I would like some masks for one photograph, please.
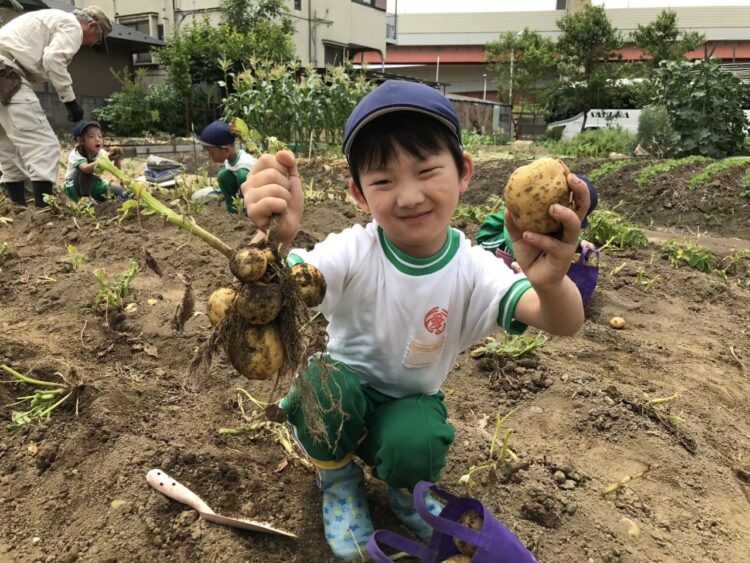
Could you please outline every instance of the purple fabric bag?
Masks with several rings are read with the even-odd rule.
[[[419,481],[414,490],[414,505],[419,514],[434,530],[428,546],[387,530],[377,530],[370,538],[367,545],[368,553],[376,563],[389,563],[393,561],[384,554],[378,544],[381,543],[419,558],[424,563],[439,563],[450,557],[459,553],[453,541],[453,537],[469,542],[477,546],[477,550],[471,558],[471,563],[536,563],[536,559],[516,536],[496,519],[478,500],[467,497],[457,497],[426,481]],[[427,489],[431,489],[448,502],[439,516],[435,516],[428,511],[424,504],[424,495]],[[456,520],[468,509],[473,509],[483,517],[482,529],[477,531],[457,523]]]
[[[567,275],[575,284],[579,290],[584,304],[587,304],[591,297],[597,284],[599,269],[599,252],[597,248],[582,248],[579,259],[571,264]],[[587,256],[591,253],[595,253],[595,263],[589,264],[586,263]]]
[[[597,283],[599,271],[598,261],[599,259],[599,251],[595,248],[589,248],[587,247],[582,249],[579,259],[571,264],[567,275],[568,275],[578,288],[584,304],[588,303],[592,295]],[[513,255],[498,248],[495,252],[495,256],[502,259],[509,268],[514,259]],[[596,258],[595,264],[586,264],[587,255],[593,252]]]

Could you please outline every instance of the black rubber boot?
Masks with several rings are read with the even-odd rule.
[[[15,203],[19,205],[26,206],[26,201],[25,197],[24,184],[23,180],[18,182],[8,182],[3,184],[7,191],[10,196],[11,200]]]
[[[43,199],[43,195],[48,194],[52,194],[53,188],[53,183],[48,181],[32,181],[32,184],[35,202],[35,206],[38,208],[48,207],[47,206]]]

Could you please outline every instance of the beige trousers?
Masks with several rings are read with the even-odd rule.
[[[27,179],[34,181],[45,181],[56,182],[58,172],[61,146],[48,121],[37,96],[26,79],[23,79],[21,87],[8,106],[0,106],[0,171],[2,175],[0,183],[23,181]]]

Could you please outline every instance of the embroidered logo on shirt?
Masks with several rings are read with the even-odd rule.
[[[448,313],[446,309],[438,307],[434,307],[428,311],[424,318],[424,325],[427,331],[433,334],[438,335],[442,333],[445,329],[445,324],[447,319]]]

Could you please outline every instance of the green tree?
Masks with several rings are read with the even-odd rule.
[[[222,0],[221,6],[223,21],[232,28],[239,30],[251,30],[262,23],[273,22],[281,26],[281,31],[288,36],[294,32],[294,22],[288,7],[283,0]]]
[[[703,59],[694,61],[674,61],[662,63],[657,72],[657,94],[654,102],[665,107],[675,131],[679,137],[673,150],[677,156],[695,154],[718,158],[740,153],[748,128],[748,121],[743,111],[744,87],[738,78],[722,70],[717,59]]]
[[[491,71],[495,72],[499,77],[497,81],[498,91],[504,96],[509,90],[511,57],[513,61],[513,84],[514,98],[518,97],[521,101],[538,97],[553,76],[557,66],[555,44],[551,39],[544,37],[538,32],[525,28],[519,37],[515,32],[507,32],[501,35],[497,41],[489,42],[485,45],[485,57]],[[512,99],[506,101],[512,104]]]
[[[612,88],[613,81],[621,76],[623,69],[610,61],[621,58],[621,54],[614,52],[623,47],[623,39],[621,34],[608,18],[602,6],[586,5],[582,10],[565,16],[557,24],[562,33],[557,43],[557,49],[560,57],[558,68],[562,80],[566,82],[555,96],[565,96],[571,108],[584,113],[582,131],[585,127],[587,112],[594,107],[601,107],[618,89]]]
[[[681,30],[678,26],[677,13],[671,10],[663,10],[654,21],[645,26],[637,25],[637,29],[632,33],[632,39],[640,50],[651,57],[653,68],[657,68],[662,61],[672,61],[682,59],[686,53],[695,49],[705,42],[705,36],[699,32]]]

